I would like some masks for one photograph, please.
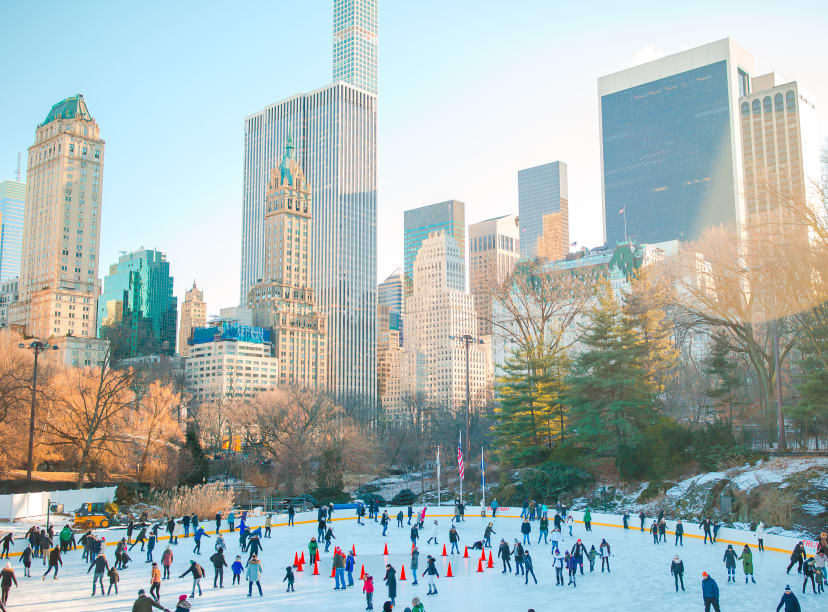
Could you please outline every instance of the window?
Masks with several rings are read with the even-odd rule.
[[[769,96],[765,96],[763,100],[763,111],[768,114],[772,112],[772,104],[771,99]]]
[[[759,114],[761,109],[760,101],[758,99],[754,99],[752,103],[752,110],[754,114]]]
[[[796,112],[796,94],[791,90],[786,91],[786,97],[787,109],[789,113]]]
[[[774,97],[774,101],[775,111],[778,112],[782,112],[783,110],[783,97],[781,93],[777,93]]]

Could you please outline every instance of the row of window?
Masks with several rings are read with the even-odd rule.
[[[786,108],[789,113],[796,112],[796,93],[792,90],[788,90],[784,97],[781,92],[776,94],[772,101],[770,96],[766,96],[760,101],[758,98],[753,100],[751,104],[746,101],[741,104],[741,111],[743,115],[748,115],[751,111],[757,115],[764,110],[765,113],[777,112],[781,112]]]

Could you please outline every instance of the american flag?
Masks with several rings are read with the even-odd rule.
[[[457,458],[459,474],[460,479],[463,480],[464,478],[464,467],[462,447],[462,441],[458,442]]]

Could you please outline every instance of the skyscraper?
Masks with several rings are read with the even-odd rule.
[[[178,347],[178,352],[181,357],[188,357],[190,345],[188,343],[193,329],[205,326],[206,322],[206,305],[204,298],[203,291],[197,288],[195,280],[191,289],[185,292],[185,298],[182,304],[179,330]]]
[[[469,283],[470,291],[474,298],[474,306],[478,315],[478,336],[488,336],[493,333],[492,316],[492,291],[496,285],[511,276],[520,255],[518,217],[514,215],[507,215],[469,225]]]
[[[245,304],[250,287],[264,278],[265,193],[271,169],[277,166],[290,136],[294,138],[296,160],[304,170],[314,198],[314,214],[310,223],[311,248],[310,281],[318,308],[328,321],[328,387],[339,400],[358,398],[368,404],[376,402],[376,94],[344,81],[338,81],[311,92],[297,95],[269,106],[245,119],[244,192],[243,198],[240,303]],[[357,23],[370,21],[368,13],[377,3],[351,0],[347,3],[358,14]]]
[[[0,282],[5,282],[19,276],[21,261],[26,185],[16,181],[2,181],[0,185]]]
[[[98,336],[110,340],[113,357],[119,359],[161,352],[174,354],[176,345],[177,299],[173,294],[173,280],[165,253],[152,249],[142,249],[120,255],[118,262],[110,266],[98,304]]]
[[[266,196],[265,235],[265,280],[253,286],[248,296],[247,305],[254,311],[254,325],[270,329],[274,348],[280,364],[278,380],[280,384],[294,384],[305,387],[326,389],[327,385],[327,318],[317,311],[313,290],[308,281],[310,264],[313,252],[309,230],[313,214],[312,195],[302,169],[293,157],[293,143],[289,138],[281,164],[271,170]]]
[[[344,81],[373,94],[377,94],[378,30],[378,0],[333,0],[333,81]]]
[[[104,159],[104,145],[97,122],[92,117],[82,95],[78,94],[56,103],[36,130],[35,143],[28,149],[27,186],[23,233],[23,251],[19,284],[20,300],[9,309],[12,323],[24,324],[31,336],[45,337],[67,335],[94,337],[96,328],[96,301],[99,291],[98,266],[102,179]]]
[[[544,215],[559,213],[559,225],[562,230],[560,238],[564,252],[568,252],[569,241],[568,228],[568,180],[566,163],[559,161],[548,163],[518,171],[519,218],[520,222],[520,259],[533,259],[538,256],[537,245],[539,239],[544,233]]]
[[[754,216],[781,215],[780,200],[798,204],[820,204],[812,184],[820,175],[820,157],[818,119],[813,96],[802,89],[797,82],[778,83],[774,73],[751,78],[751,90],[740,98],[740,116],[744,173],[744,188],[747,220]]]
[[[378,285],[377,292],[378,305],[383,306],[388,306],[389,310],[389,317],[398,321],[398,329],[400,337],[400,345],[403,341],[403,324],[402,320],[403,302],[403,282],[401,270],[398,268],[381,283]]]
[[[739,98],[748,92],[753,58],[728,38],[598,78],[605,236],[610,248],[628,239],[636,242],[653,243],[675,239],[692,240],[710,225],[742,223],[744,219],[741,145],[739,135]]]
[[[421,245],[428,238],[430,234],[443,232],[452,237],[456,243],[465,269],[465,203],[455,200],[445,201],[404,211],[404,264],[403,268],[405,296],[410,296],[413,289],[413,271],[414,263]],[[465,272],[462,280],[465,287]]]

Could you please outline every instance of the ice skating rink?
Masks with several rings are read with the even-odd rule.
[[[538,544],[538,521],[533,521],[530,550],[539,584],[524,585],[524,578],[502,573],[502,564],[496,556],[501,537],[511,544],[515,538],[522,540],[519,518],[502,515],[495,519],[492,540],[493,568],[477,573],[480,552],[470,550],[473,542],[481,539],[488,520],[467,511],[466,521],[458,525],[461,555],[441,557],[444,542],[448,546],[449,516],[438,516],[440,544],[426,544],[437,508],[428,513],[420,542],[420,574],[425,569],[427,554],[437,557],[439,595],[428,597],[426,580],[414,587],[410,567],[410,527],[396,527],[396,508],[391,508],[387,537],[382,537],[380,524],[370,521],[358,526],[352,509],[334,512],[334,539],[329,553],[320,552],[319,576],[312,576],[312,564],[296,574],[295,593],[286,593],[282,579],[296,552],[307,551],[308,540],[316,534],[316,513],[297,514],[295,527],[281,526],[287,518],[275,516],[272,539],[263,539],[263,597],[247,598],[247,582],[231,587],[231,569],[225,568],[224,589],[213,589],[213,567],[208,558],[214,551],[215,535],[202,541],[202,555],[193,555],[193,539],[180,537],[173,551],[172,579],[163,581],[160,602],[173,611],[181,593],[190,594],[191,577],[178,578],[195,558],[206,570],[202,595],[192,602],[193,612],[236,610],[365,610],[362,583],[357,580],[362,564],[375,580],[374,610],[380,610],[388,592],[383,582],[386,561],[396,567],[398,579],[404,564],[407,580],[397,582],[397,610],[401,612],[417,595],[428,612],[559,610],[646,611],[697,611],[702,609],[701,574],[705,570],[719,583],[722,612],[775,610],[786,584],[791,584],[805,611],[826,610],[828,595],[801,594],[802,578],[794,568],[790,576],[785,575],[789,554],[756,550],[752,534],[745,532],[743,541],[752,544],[756,584],[745,584],[741,562],[737,562],[736,583],[729,583],[722,558],[727,544],[704,545],[701,540],[685,536],[684,546],[675,547],[672,534],[663,544],[654,545],[650,534],[638,531],[638,518],[633,516],[630,531],[593,524],[592,532],[586,532],[583,523],[575,523],[572,537],[564,537],[561,546],[571,549],[578,538],[597,548],[604,537],[612,548],[611,573],[601,573],[599,558],[592,574],[585,559],[583,576],[577,576],[577,587],[556,586],[550,544]],[[92,574],[88,574],[80,549],[67,553],[58,580],[39,578],[46,568],[35,558],[31,578],[24,578],[18,555],[10,559],[20,586],[11,589],[8,608],[30,612],[130,610],[140,588],[150,589],[150,567],[138,546],[131,551],[133,562],[120,573],[119,595],[91,597]],[[334,591],[331,557],[335,544],[345,550],[356,549],[355,585],[344,592]],[[675,592],[669,564],[677,551],[685,564],[685,592]],[[98,530],[112,546],[105,547],[109,563],[114,564],[114,543],[126,534],[123,529]],[[224,534],[228,547],[225,556],[229,566],[240,552],[237,534]],[[162,538],[153,556],[158,563],[168,542]],[[255,517],[248,523],[254,527],[263,523],[263,517]],[[463,546],[468,545],[470,558],[462,559]],[[19,540],[12,550],[19,553],[25,545]],[[687,532],[694,535],[697,526],[687,523]],[[202,526],[214,530],[215,523],[207,520]],[[454,577],[445,578],[449,561]],[[445,506],[438,511],[447,515],[451,510]],[[386,543],[390,556],[382,555]],[[738,554],[743,546],[733,545]],[[56,532],[64,525],[58,521]]]

